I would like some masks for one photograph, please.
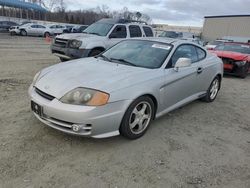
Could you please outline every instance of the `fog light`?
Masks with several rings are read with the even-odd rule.
[[[75,132],[77,132],[81,129],[81,125],[79,125],[73,124],[72,126],[72,130]]]

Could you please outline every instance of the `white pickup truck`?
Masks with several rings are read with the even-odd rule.
[[[89,57],[97,55],[121,41],[125,39],[133,38],[148,37],[153,37],[154,33],[153,29],[148,25],[144,23],[130,20],[120,19],[102,19],[97,22],[91,25],[82,32],[84,33],[70,34],[65,34],[56,36],[51,45],[51,52],[58,57],[63,61],[85,57]]]

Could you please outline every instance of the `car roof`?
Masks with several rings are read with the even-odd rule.
[[[133,20],[123,19],[116,19],[108,18],[104,18],[100,20],[95,23],[100,23],[115,24],[134,24],[143,25],[147,25],[147,23],[142,21]]]
[[[174,45],[185,44],[183,43],[188,44],[186,43],[190,44],[193,44],[197,46],[197,44],[189,40],[181,39],[176,39],[164,37],[146,37],[142,38],[135,38],[133,39],[148,41],[159,42],[169,44],[176,44]]]
[[[238,45],[246,45],[250,46],[250,43],[246,43],[238,42],[225,42],[225,44],[231,44],[235,45],[233,44]]]

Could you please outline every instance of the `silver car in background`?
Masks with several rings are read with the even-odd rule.
[[[66,28],[66,26],[55,24],[50,24],[46,25],[34,23],[30,23],[23,25],[19,27],[20,33],[20,35],[25,36],[41,36],[45,37],[50,36],[61,34],[63,33],[63,32]]]
[[[130,139],[135,139],[141,137],[147,130],[152,120],[161,116],[194,100],[201,99],[207,102],[214,101],[220,88],[223,72],[223,65],[221,60],[217,57],[211,54],[197,44],[181,40],[161,38],[147,38],[143,39],[136,39],[123,41],[98,56],[80,59],[58,64],[44,69],[37,73],[29,89],[29,93],[31,100],[31,108],[37,118],[42,122],[55,129],[71,134],[99,138],[103,138],[118,135],[120,134]]]

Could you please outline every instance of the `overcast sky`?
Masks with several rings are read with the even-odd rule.
[[[119,10],[126,6],[129,10],[134,11],[139,11],[147,14],[153,19],[153,23],[164,23],[172,25],[181,25],[202,26],[204,16],[215,15],[243,14],[250,14],[250,0],[106,0],[108,1],[100,0],[65,0],[67,8],[67,10],[88,9],[103,5],[104,4],[108,6],[112,10]]]

